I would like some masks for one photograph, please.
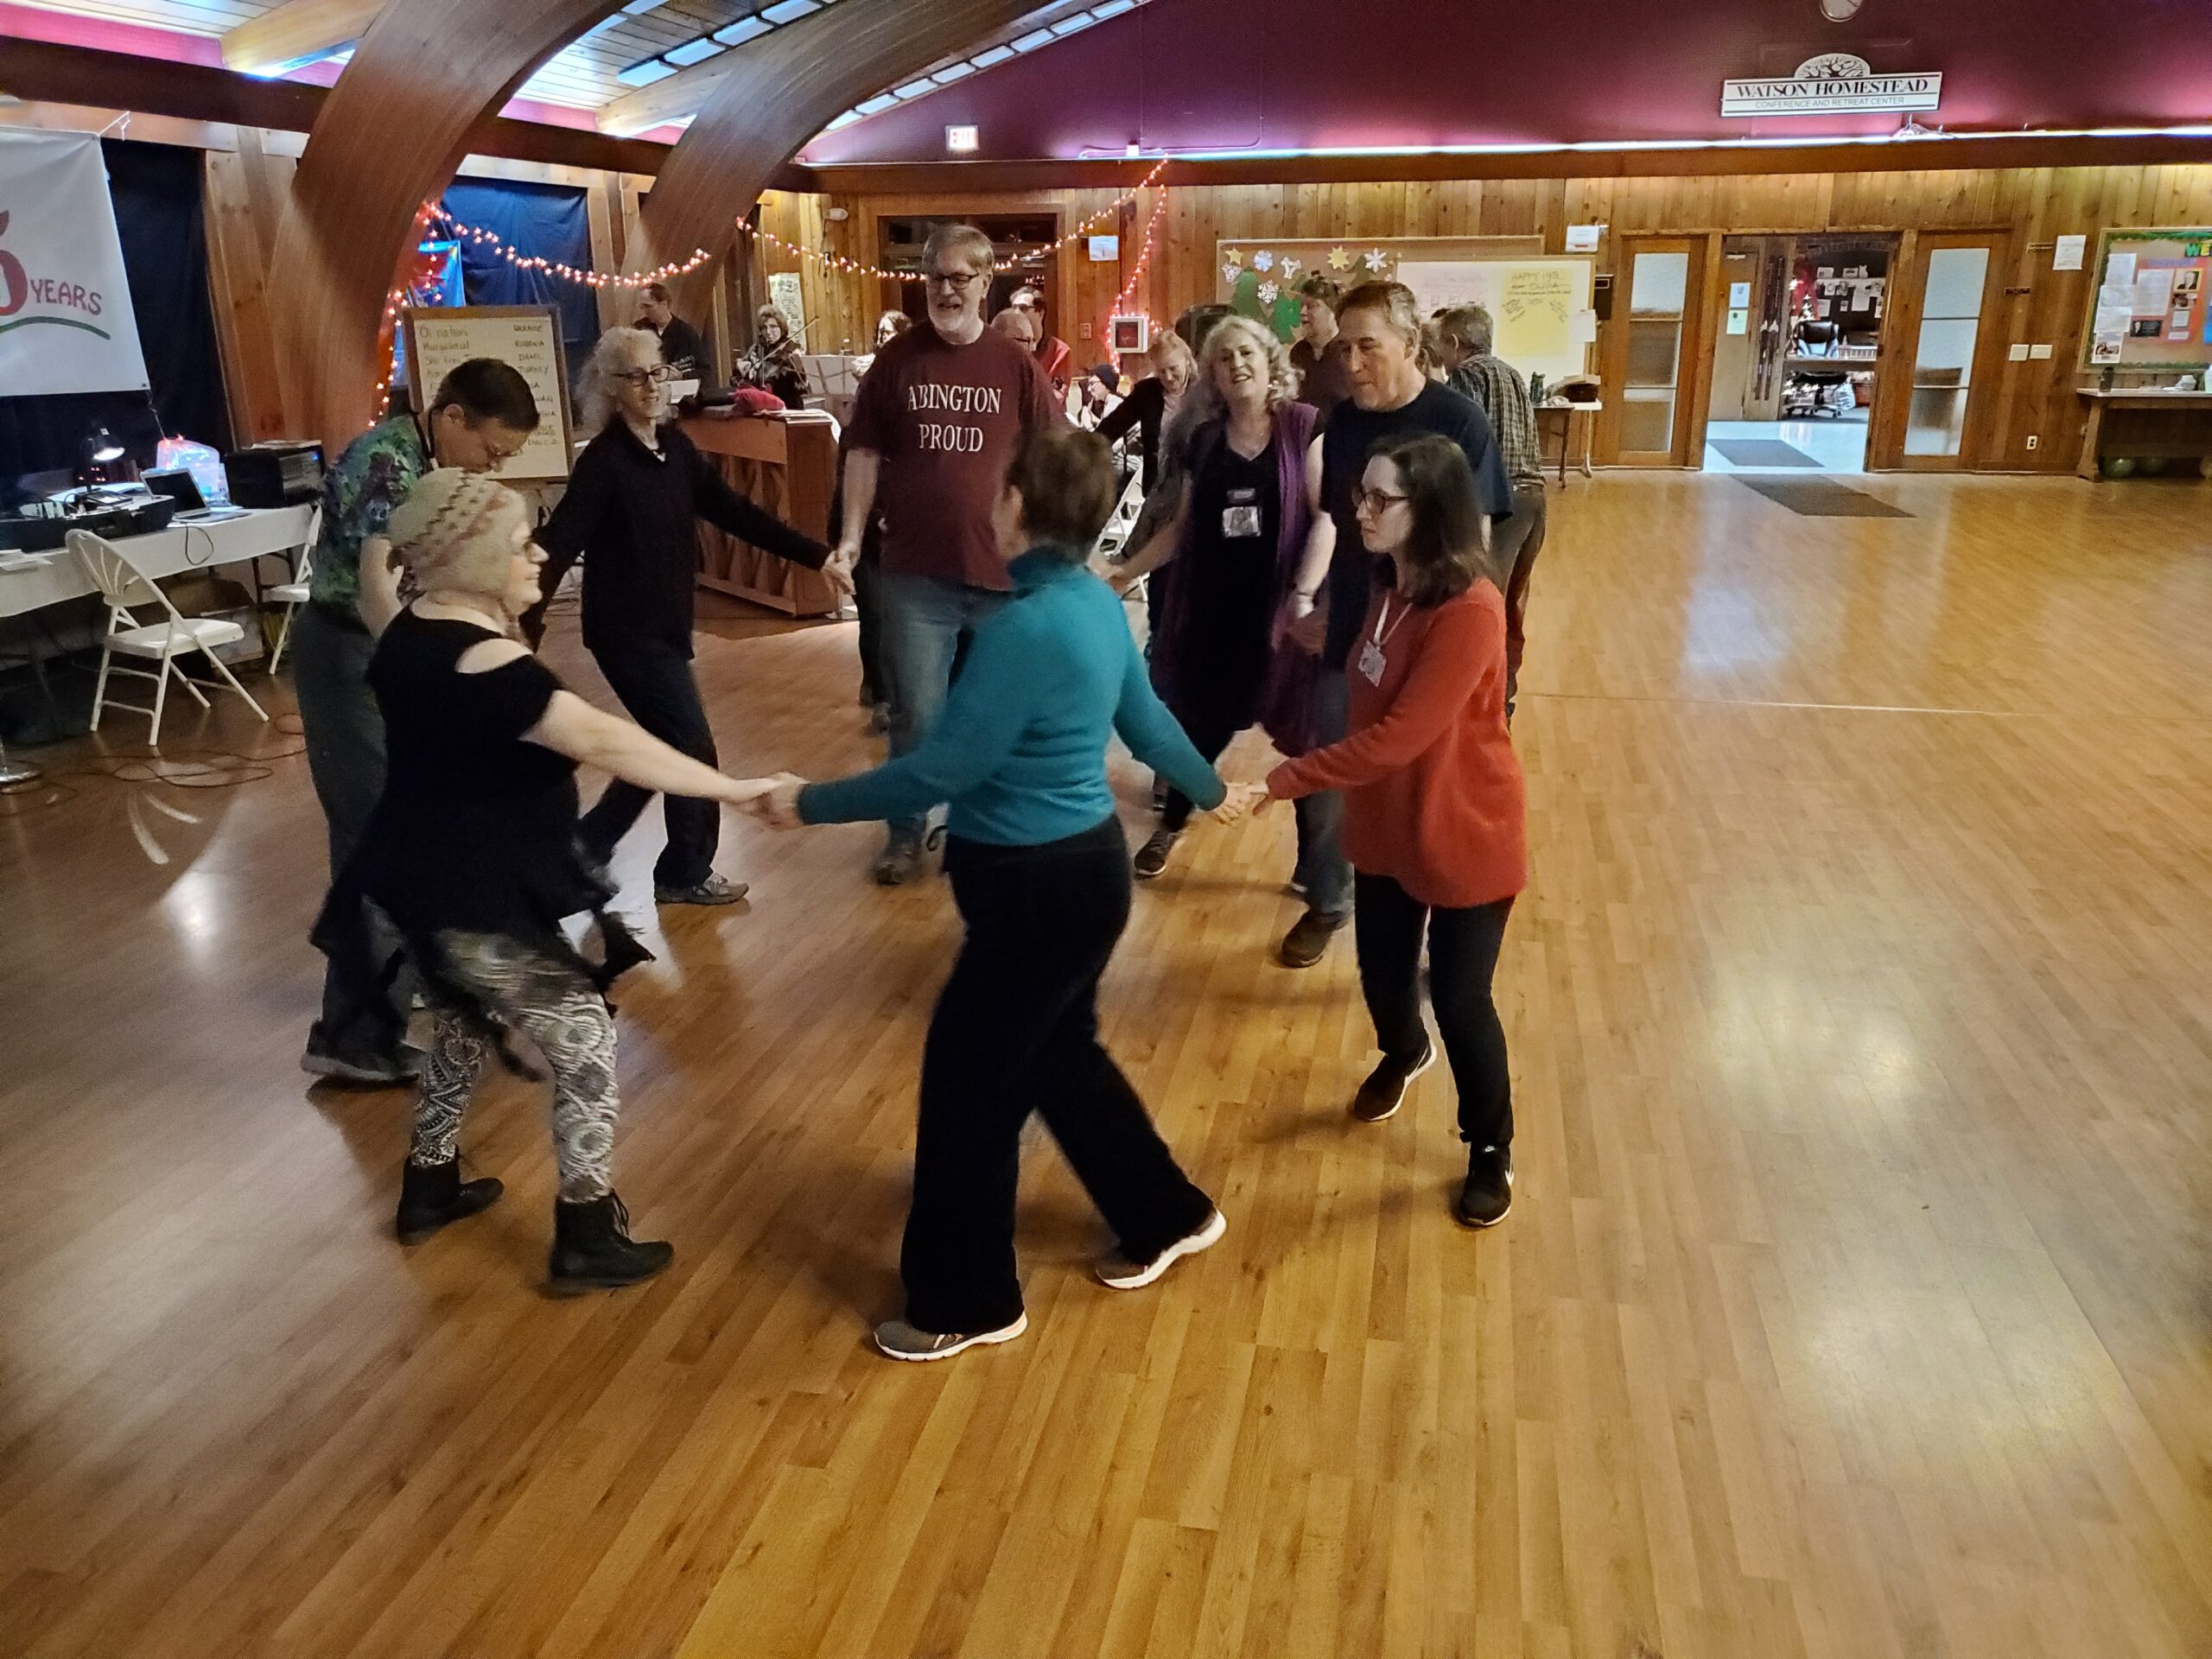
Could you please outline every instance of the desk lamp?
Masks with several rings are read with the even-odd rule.
[[[125,447],[117,441],[104,424],[95,424],[80,444],[77,481],[87,485],[117,482],[112,468],[125,454]]]

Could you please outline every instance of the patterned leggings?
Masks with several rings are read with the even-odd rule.
[[[438,940],[445,974],[474,993],[486,1008],[537,1046],[553,1074],[552,1121],[562,1201],[579,1204],[601,1198],[610,1191],[609,1166],[618,1108],[613,1019],[599,991],[573,966],[501,936],[447,931]],[[409,1161],[421,1167],[443,1164],[456,1156],[456,1139],[467,1103],[484,1071],[493,1045],[451,1010],[437,1014],[435,1043],[423,1065]]]

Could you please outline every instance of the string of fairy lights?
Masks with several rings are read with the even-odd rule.
[[[1164,157],[1135,185],[1084,219],[1074,229],[1034,251],[1018,257],[994,260],[994,270],[1000,274],[1008,274],[1086,239],[1097,226],[1118,215],[1122,209],[1153,187],[1168,164]],[[915,274],[878,267],[843,255],[794,244],[766,230],[740,219],[738,231],[785,254],[823,270],[869,278],[897,281]]]
[[[714,257],[703,249],[644,273],[602,272],[524,253],[493,231],[463,223],[439,203],[425,202],[416,216],[415,241],[435,231],[450,239],[489,250],[514,268],[594,290],[635,290],[693,273]],[[842,255],[798,245],[741,219],[737,231],[822,271],[882,280],[902,281],[914,273],[880,268]],[[1026,257],[994,261],[996,272],[1008,274],[1087,238],[1096,226],[1116,216],[1155,183],[1168,163],[1163,159],[1134,187],[1084,219],[1073,230]],[[1160,188],[1138,257],[1116,301],[1113,315],[1128,315],[1134,295],[1147,271],[1167,205],[1168,189]],[[393,329],[415,296],[404,282],[389,289],[381,322],[385,330]],[[378,422],[388,416],[391,388],[389,353],[372,397]],[[1148,326],[1158,328],[1147,313]]]

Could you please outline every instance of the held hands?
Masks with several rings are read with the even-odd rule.
[[[1213,811],[1213,816],[1219,823],[1236,823],[1249,813],[1256,814],[1264,813],[1274,802],[1263,781],[1228,784],[1226,798]]]
[[[792,773],[783,772],[764,781],[769,786],[752,800],[748,810],[764,823],[779,830],[789,830],[804,827],[798,810],[798,798],[808,781]]]
[[[842,543],[834,549],[822,568],[821,573],[838,595],[840,605],[855,598],[855,569],[859,556],[858,546],[849,543]]]

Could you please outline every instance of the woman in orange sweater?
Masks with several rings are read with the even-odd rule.
[[[1454,1213],[1465,1225],[1484,1228],[1503,1219],[1510,1207],[1512,1120],[1507,1050],[1491,985],[1510,909],[1527,878],[1524,784],[1505,722],[1505,613],[1498,590],[1484,576],[1482,519],[1469,467],[1459,448],[1442,437],[1421,436],[1383,442],[1371,454],[1355,502],[1364,544],[1376,560],[1376,592],[1351,663],[1347,738],[1276,767],[1263,785],[1268,799],[1292,799],[1331,788],[1345,791],[1344,852],[1356,871],[1355,930],[1363,988],[1384,1057],[1357,1093],[1351,1113],[1362,1122],[1379,1122],[1398,1110],[1411,1081],[1435,1058],[1420,1009],[1419,972],[1424,933],[1427,938],[1432,1003],[1458,1090],[1459,1135],[1470,1146],[1469,1172]],[[1231,817],[1262,787],[1249,785],[1221,810]]]

